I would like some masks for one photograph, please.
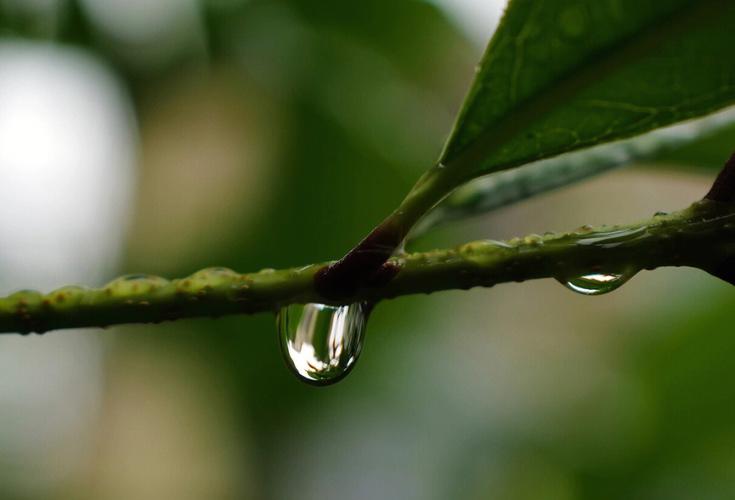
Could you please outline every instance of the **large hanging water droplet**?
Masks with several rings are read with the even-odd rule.
[[[591,273],[570,279],[564,278],[558,278],[556,279],[567,288],[575,292],[585,295],[599,295],[611,292],[622,286],[636,274],[636,271],[628,271],[621,273]]]
[[[287,364],[303,382],[318,385],[326,385],[337,382],[349,373],[359,357],[363,343],[365,329],[370,308],[367,303],[356,303],[346,306],[334,306],[312,303],[291,305],[281,309],[277,317],[277,324],[281,349]]]

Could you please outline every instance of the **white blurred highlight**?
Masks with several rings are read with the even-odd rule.
[[[124,234],[125,212],[129,206],[133,179],[134,152],[130,113],[120,91],[112,77],[95,63],[80,54],[55,48],[22,44],[0,44],[0,239],[0,287],[6,292],[19,286],[46,288],[59,286],[67,282],[97,280],[109,274],[117,259]]]
[[[114,271],[123,242],[134,181],[135,141],[130,108],[116,80],[94,60],[78,52],[42,44],[7,42],[0,44],[0,242],[0,294],[23,288],[49,289],[71,282],[97,284]],[[90,426],[94,423],[100,396],[102,350],[97,335],[89,332],[61,332],[42,337],[0,336],[0,442],[3,484],[25,495],[56,489],[74,473],[91,451]]]
[[[484,46],[492,35],[496,28],[509,0],[430,0],[448,13],[469,36],[478,43]]]

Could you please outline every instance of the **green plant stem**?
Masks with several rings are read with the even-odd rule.
[[[614,272],[626,269],[652,269],[663,266],[691,266],[715,272],[715,268],[735,256],[735,203],[721,203],[705,200],[681,211],[625,226],[582,228],[573,232],[516,238],[505,242],[479,241],[451,249],[401,255],[390,259],[390,264],[399,270],[385,285],[360,288],[349,301],[377,301],[405,295],[481,286],[488,287],[499,283],[551,277],[569,278],[593,272]],[[66,287],[44,295],[37,292],[23,291],[0,299],[0,332],[40,332],[56,329],[161,321],[200,316],[211,316],[272,311],[291,303],[319,302],[339,304],[347,301],[325,299],[314,287],[314,275],[328,263],[283,270],[265,270],[250,274],[240,274],[224,268],[209,268],[182,279],[171,280],[155,277],[122,277],[101,288]]]
[[[322,269],[315,277],[315,285],[320,294],[331,299],[341,299],[354,296],[356,290],[370,282],[376,273],[402,245],[411,230],[420,219],[464,180],[454,175],[459,171],[447,168],[439,163],[426,172],[417,182],[396,210],[387,217],[341,259]]]

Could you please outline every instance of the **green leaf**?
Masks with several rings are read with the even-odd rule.
[[[451,192],[473,178],[604,143],[621,140],[688,119],[706,115],[735,102],[735,62],[731,52],[735,42],[735,1],[723,0],[512,0],[478,67],[477,74],[454,129],[437,164],[420,178],[397,209],[346,255],[320,276],[319,289],[324,296],[349,295],[383,264],[421,218]]]
[[[457,182],[578,149],[629,137],[673,123],[712,112],[735,101],[735,59],[731,53],[735,43],[735,2],[727,0],[513,0],[487,50],[465,103],[440,160]]]

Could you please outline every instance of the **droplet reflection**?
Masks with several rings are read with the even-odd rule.
[[[601,295],[615,290],[620,287],[637,273],[634,271],[619,274],[617,273],[592,273],[569,279],[558,279],[565,287],[575,292],[585,295]]]
[[[287,364],[302,381],[316,385],[326,385],[334,383],[346,376],[353,367],[359,356],[362,348],[367,318],[370,309],[366,303],[356,303],[346,306],[334,306],[312,303],[307,305],[295,304],[282,308],[278,314],[277,321],[281,349]]]

